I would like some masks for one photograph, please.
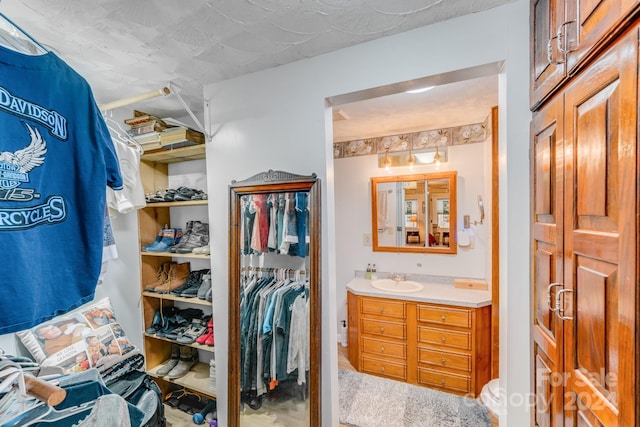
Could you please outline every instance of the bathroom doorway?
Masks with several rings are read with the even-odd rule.
[[[464,191],[471,183],[465,180],[464,173],[459,184],[459,224],[463,224],[463,216],[468,215],[474,233],[474,246],[460,256],[460,263],[473,266],[467,271],[467,277],[485,278],[492,293],[492,378],[498,377],[498,302],[499,298],[497,153],[498,149],[498,63],[471,69],[333,97],[330,101],[333,112],[334,161],[336,205],[336,247],[345,252],[336,256],[336,275],[339,338],[344,341],[344,325],[342,321],[346,319],[346,284],[358,270],[365,271],[367,264],[376,264],[379,270],[401,271],[412,274],[456,275],[456,260],[449,256],[427,254],[381,253],[372,251],[370,245],[371,223],[369,179],[373,176],[383,176],[389,173],[382,168],[380,158],[384,153],[377,144],[382,137],[395,142],[406,140],[405,151],[412,151],[412,138],[423,132],[445,133],[441,130],[481,124],[486,131],[481,159],[476,157],[464,161],[482,163],[483,181],[482,191]],[[340,368],[349,368],[346,347],[353,343],[343,342],[338,345],[338,362]],[[407,163],[390,168],[392,174],[409,174],[415,171]],[[358,191],[362,194],[350,205],[341,197]],[[451,170],[452,165],[462,165],[451,159],[451,164],[442,164],[438,170]],[[479,194],[483,199],[484,220],[477,203]],[[429,89],[416,93],[407,93],[413,89]],[[436,171],[432,164],[422,168]],[[459,146],[456,156],[463,152]]]

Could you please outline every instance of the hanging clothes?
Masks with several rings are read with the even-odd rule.
[[[260,396],[287,382],[301,384],[305,383],[309,368],[309,348],[308,333],[309,327],[308,286],[305,282],[283,278],[267,277],[260,278],[253,275],[245,278],[240,305],[241,347],[240,382],[241,391],[256,396]]]
[[[100,272],[103,252],[103,229],[106,204],[105,185],[119,191],[123,186],[115,148],[87,81],[53,53],[31,56],[0,46],[0,246],[4,248],[0,272],[2,283],[0,290],[0,335],[26,329],[92,300]],[[13,302],[17,296],[28,303],[17,305]]]

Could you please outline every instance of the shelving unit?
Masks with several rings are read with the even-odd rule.
[[[197,254],[179,254],[167,252],[140,252],[141,270],[141,292],[143,325],[144,331],[151,326],[155,312],[161,308],[172,306],[201,308],[205,314],[210,314],[212,307],[211,302],[197,298],[190,298],[144,291],[145,285],[153,281],[160,266],[169,261],[192,262],[191,270],[211,268],[209,255]],[[178,385],[209,398],[216,398],[215,391],[210,389],[210,373],[208,361],[214,355],[214,347],[195,343],[182,345],[199,349],[200,361],[185,377],[171,380],[157,375],[157,371],[164,362],[170,358],[172,344],[176,341],[144,333],[144,348],[147,372],[154,378],[164,393]],[[160,150],[143,154],[140,168],[145,194],[169,187],[169,164],[205,159],[205,144],[167,150]],[[139,248],[154,241],[160,229],[167,225],[174,228],[185,226],[171,221],[172,213],[178,218],[177,211],[200,209],[208,206],[208,200],[148,203],[146,207],[139,211]]]

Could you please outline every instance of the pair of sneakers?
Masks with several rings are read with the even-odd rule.
[[[183,236],[182,229],[180,228],[168,228],[164,227],[166,228],[161,229],[156,238],[154,242],[149,245],[142,246],[142,251],[153,252],[164,252],[169,250],[169,248],[179,244]]]

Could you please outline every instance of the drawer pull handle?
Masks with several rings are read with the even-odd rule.
[[[441,317],[442,321],[445,321],[446,317],[447,316],[443,315]]]
[[[381,313],[384,312],[384,307],[381,307],[380,310]]]
[[[383,367],[381,367],[381,371],[384,372],[385,370],[385,368]]]
[[[441,337],[442,342],[445,342],[446,341],[446,337],[444,336]]]
[[[446,362],[446,358],[443,357],[441,360],[442,364],[445,364]]]
[[[384,331],[384,327],[381,327],[380,330],[382,334]]]
[[[384,352],[384,348],[382,345],[380,348],[381,353],[382,352]]]
[[[444,385],[446,381],[444,380],[446,379],[441,379],[441,384],[443,384]]]

